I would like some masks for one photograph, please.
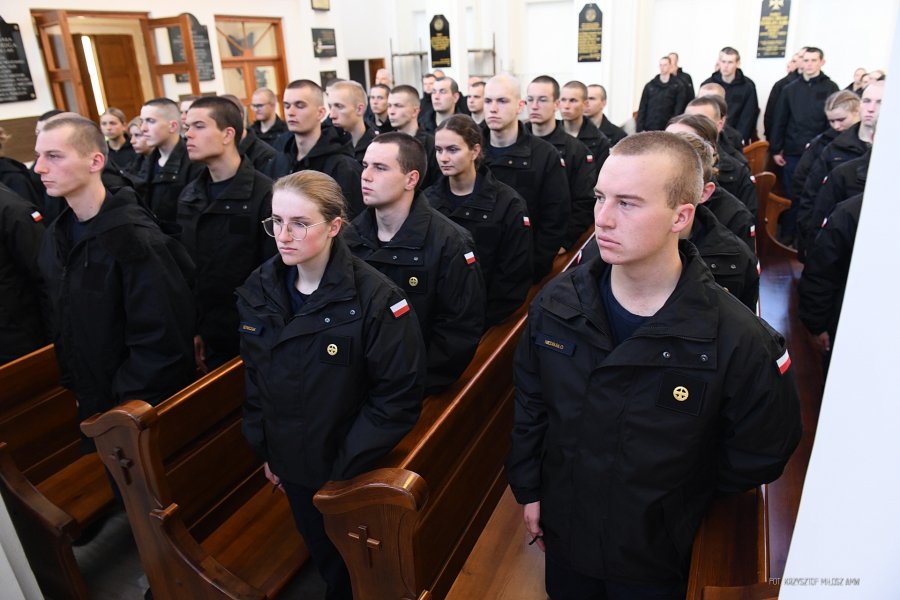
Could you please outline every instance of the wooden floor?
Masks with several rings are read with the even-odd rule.
[[[802,441],[781,478],[769,486],[771,541],[771,575],[778,578],[783,573],[815,431],[822,391],[821,363],[810,337],[797,318],[796,285],[800,270],[799,263],[781,258],[763,256],[760,302],[762,316],[786,337],[800,394],[804,432]],[[485,598],[496,600],[545,600],[543,554],[536,546],[528,546],[521,508],[507,489],[448,595],[447,600],[466,600]],[[86,574],[92,599],[142,599],[146,584],[125,517],[121,513],[108,522],[96,540],[77,551],[79,562]],[[285,597],[312,600],[324,598],[324,587],[315,570],[308,566],[286,591]]]

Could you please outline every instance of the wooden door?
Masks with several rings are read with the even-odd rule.
[[[96,52],[107,107],[112,106],[121,109],[128,119],[138,115],[145,100],[140,80],[133,38],[129,35],[91,35]]]
[[[84,86],[83,79],[71,32],[68,25],[68,17],[66,11],[33,11],[33,13],[55,106],[61,110],[76,112],[85,116],[91,114]]]
[[[191,87],[191,93],[197,96],[201,95],[199,76],[195,57],[189,17],[187,13],[182,13],[181,16],[142,20],[142,27],[151,73],[151,77],[154,88],[154,95],[159,97],[164,95],[163,76],[169,74],[187,74]],[[157,48],[155,30],[170,27],[180,27],[186,61],[166,64],[161,62]]]
[[[375,77],[378,70],[385,67],[385,59],[368,59],[369,77],[369,87],[375,84]]]

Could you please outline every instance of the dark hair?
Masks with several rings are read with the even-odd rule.
[[[811,46],[807,46],[805,49],[804,53],[816,53],[819,55],[820,59],[824,59],[824,53],[820,48]]]
[[[581,92],[582,96],[582,100],[586,100],[588,95],[588,91],[587,86],[580,81],[576,80],[573,80],[566,83],[562,88],[577,89]]]
[[[443,81],[450,81],[450,89],[452,94],[459,94],[459,88],[457,82],[453,78],[444,76],[446,77],[442,77],[436,78],[435,83]]]
[[[390,90],[390,94],[405,94],[412,103],[412,101],[419,102],[419,94],[417,90],[413,87],[405,84],[401,84],[394,87]]]
[[[696,132],[701,138],[713,145],[717,144],[718,133],[716,125],[712,120],[703,115],[681,114],[670,119],[667,125],[680,124],[686,125]]]
[[[691,107],[704,106],[709,106],[713,107],[718,119],[726,116],[722,109],[726,102],[718,96],[710,94],[711,95],[705,95],[699,96],[690,101],[687,106]]]
[[[384,90],[386,95],[387,95],[391,92],[391,88],[388,86],[384,84],[376,84],[372,86],[371,85],[370,91],[371,91],[377,88],[382,89]]]
[[[553,100],[555,101],[559,99],[560,95],[560,85],[556,79],[548,75],[541,75],[532,80],[531,84],[532,83],[550,84],[552,87]]]
[[[445,129],[453,132],[460,136],[470,150],[474,149],[475,145],[483,145],[483,134],[479,125],[468,115],[460,114],[456,114],[443,121],[436,129],[436,133]],[[475,164],[476,170],[484,160],[480,151],[475,160]]]
[[[417,191],[425,178],[427,166],[427,156],[425,148],[422,143],[412,136],[401,132],[394,131],[377,135],[370,143],[389,144],[395,144],[398,148],[397,160],[402,172],[406,174],[414,170],[419,173],[419,182],[416,187]]]
[[[590,84],[587,88],[595,87],[600,89],[602,93],[602,97],[604,101],[606,101],[608,97],[607,92],[604,86],[599,84]]]
[[[479,87],[484,88],[486,84],[484,81],[476,81],[478,82],[473,82],[469,87],[470,89],[477,88]]]
[[[737,61],[740,61],[740,54],[735,48],[728,46],[721,48],[720,53],[724,54],[729,55],[735,56]]]
[[[143,106],[153,107],[163,113],[167,120],[172,121],[176,121],[181,127],[181,113],[179,105],[169,98],[164,97],[160,97],[146,101]]]
[[[201,97],[194,101],[190,108],[195,109],[203,108],[208,110],[210,118],[215,122],[218,129],[223,131],[229,127],[235,130],[235,148],[237,148],[243,134],[243,118],[241,112],[231,100],[220,97]]]
[[[46,121],[52,117],[63,113],[64,111],[56,109],[52,109],[42,114],[38,117],[37,121],[42,122]]]
[[[311,91],[313,99],[318,103],[318,106],[325,106],[324,93],[322,87],[312,80],[304,79],[299,80],[295,80],[289,83],[286,89],[305,89]]]

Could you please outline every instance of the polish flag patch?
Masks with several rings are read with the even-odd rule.
[[[566,166],[564,158],[560,157],[560,162],[562,167],[564,167]]]
[[[756,230],[755,225],[751,225],[750,228],[750,236],[753,238],[757,237],[756,236]]]
[[[43,216],[40,212],[36,210],[31,213],[31,215],[30,215],[34,222],[39,222],[43,220]]]
[[[395,319],[400,317],[410,311],[409,305],[406,299],[404,299],[391,306],[390,309]]]
[[[755,185],[756,184],[756,180],[755,176],[751,175],[750,178],[751,182]]]
[[[776,365],[781,375],[785,374],[789,368],[791,364],[791,359],[787,350],[786,349],[782,356],[776,360]]]
[[[531,223],[529,217],[527,216],[523,216],[523,223],[525,227],[531,227]]]
[[[467,264],[472,264],[476,262],[476,258],[473,251],[472,253],[471,251],[463,255],[465,259]]]
[[[823,230],[826,226],[828,221],[828,219],[829,218],[825,217],[822,222],[821,227]]]
[[[761,264],[759,260],[757,260],[757,269],[758,275],[761,275]]]
[[[588,164],[592,164],[594,159],[593,160],[593,155],[589,154],[588,154],[586,158],[586,160]]]

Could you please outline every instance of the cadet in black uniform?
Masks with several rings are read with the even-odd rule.
[[[322,124],[326,111],[323,92],[319,85],[309,80],[297,80],[290,83],[284,93],[284,110],[290,135],[282,135],[276,143],[275,148],[278,154],[266,170],[266,174],[274,180],[288,174],[303,170],[310,169],[327,174],[338,182],[348,203],[348,214],[352,218],[363,209],[359,177],[362,169],[354,157],[352,144],[348,138],[343,138],[333,126]]]
[[[106,161],[107,144],[96,124],[80,117],[61,116],[47,123],[37,138],[35,168],[50,195],[65,200],[67,207],[48,228],[41,247],[39,263],[53,308],[53,336],[63,384],[77,396],[79,421],[127,400],[138,399],[156,404],[186,386],[194,377],[193,339],[195,311],[190,285],[194,268],[184,248],[173,238],[163,234],[151,215],[139,205],[133,191],[126,187],[114,194],[102,186],[101,173]]]
[[[717,492],[741,492],[777,478],[800,439],[801,427],[798,398],[783,338],[714,282],[693,245],[677,238],[691,223],[703,185],[698,156],[687,142],[667,132],[651,132],[627,137],[614,147],[598,178],[595,223],[599,257],[566,272],[547,285],[533,302],[515,359],[515,418],[507,472],[513,493],[523,506],[526,529],[546,554],[546,593],[555,600],[593,598],[683,600],[693,539],[708,504]]]
[[[429,187],[439,179],[441,175],[436,159],[434,148],[434,134],[425,131],[419,126],[418,117],[420,110],[418,94],[415,88],[407,85],[398,85],[392,89],[388,97],[388,111],[389,119],[394,131],[398,131],[413,136],[423,144],[427,157],[427,168],[420,185],[421,190]]]
[[[568,82],[563,86],[559,96],[560,103],[559,107],[565,132],[569,135],[576,138],[587,147],[597,170],[602,166],[609,154],[611,142],[607,136],[599,130],[592,120],[585,117],[585,109],[587,105],[588,88],[580,81],[574,80]]]
[[[481,129],[470,116],[454,115],[439,125],[436,134],[436,156],[443,174],[435,184],[424,191],[431,206],[470,232],[474,240],[486,287],[486,325],[491,326],[504,320],[523,303],[532,282],[531,261],[532,250],[530,225],[524,200],[513,189],[497,180],[482,162],[481,150],[482,136]]]
[[[254,112],[256,119],[250,127],[258,138],[269,145],[273,145],[278,138],[288,131],[287,125],[279,117],[277,113],[277,98],[274,92],[268,88],[259,88],[253,92],[250,105]]]
[[[345,564],[325,533],[322,516],[312,504],[313,495],[327,480],[346,480],[372,468],[415,425],[421,406],[425,368],[425,348],[416,320],[402,291],[387,278],[351,255],[339,234],[345,222],[344,200],[337,182],[322,173],[307,171],[285,177],[275,183],[271,216],[262,222],[266,232],[275,237],[279,254],[259,267],[237,291],[242,353],[246,374],[246,397],[242,429],[250,446],[264,459],[267,478],[286,493],[299,529],[318,569],[328,585],[328,600],[352,600],[351,587]]]
[[[428,361],[426,393],[434,393],[452,384],[471,361],[485,326],[485,287],[471,235],[430,206],[426,197],[418,192],[420,175],[425,168],[424,150],[418,141],[403,132],[378,135],[367,151],[362,179],[363,197],[368,208],[353,221],[353,227],[345,231],[345,238],[352,253],[385,274],[406,292],[418,318],[427,347]]]
[[[485,107],[484,136],[485,162],[497,179],[513,188],[525,199],[533,233],[533,276],[535,281],[542,279],[551,269],[554,257],[565,250],[564,246],[571,207],[570,191],[562,158],[552,145],[531,135],[517,119],[523,104],[519,81],[507,75],[498,75],[490,79],[485,86]]]
[[[271,213],[272,181],[255,170],[249,158],[240,156],[238,145],[243,128],[242,114],[233,103],[222,97],[204,97],[195,100],[187,114],[186,144],[191,160],[206,167],[197,178],[184,189],[179,200],[177,221],[181,228],[181,240],[191,255],[197,268],[195,290],[197,313],[197,334],[194,341],[197,366],[203,372],[215,369],[239,353],[238,317],[234,302],[234,290],[245,281],[251,272],[275,253],[275,244],[256,224]]]
[[[138,156],[129,141],[127,127],[127,122],[124,112],[114,107],[110,107],[100,116],[100,126],[107,140],[109,159],[120,171],[127,170]]]

